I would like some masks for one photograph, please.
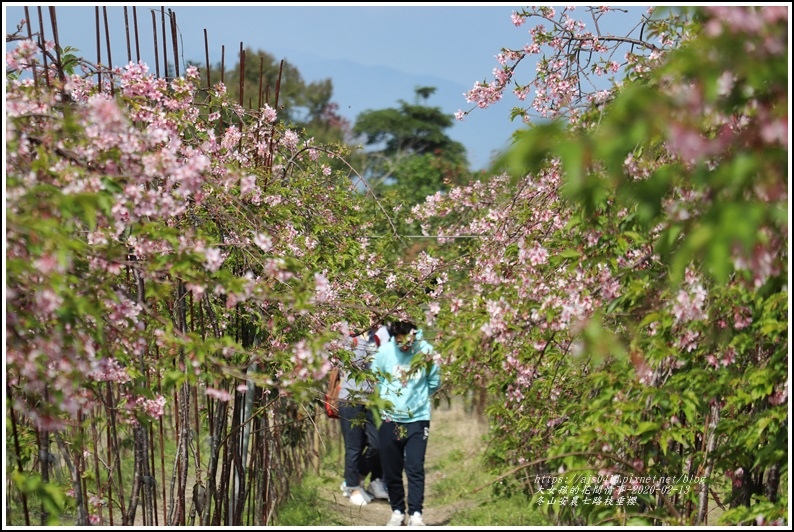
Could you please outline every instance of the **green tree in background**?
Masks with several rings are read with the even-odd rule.
[[[451,187],[467,183],[471,177],[464,145],[448,137],[447,131],[453,124],[453,117],[444,113],[440,108],[426,105],[427,100],[437,89],[433,87],[416,87],[414,104],[399,99],[399,107],[365,111],[358,116],[353,127],[353,135],[364,140],[363,144],[371,149],[356,159],[369,188],[387,209],[397,214],[394,222],[399,233],[403,235],[417,235],[422,232],[420,226],[413,221],[410,211],[412,207],[425,201],[427,197],[437,193],[443,193]],[[409,257],[427,247],[428,240],[411,242],[407,252]]]
[[[453,117],[445,113],[438,107],[430,107],[425,104],[436,89],[432,87],[419,87],[415,89],[416,96],[414,104],[399,99],[399,107],[365,111],[357,117],[352,131],[356,138],[362,138],[365,146],[371,148],[367,153],[366,174],[371,186],[381,192],[398,189],[404,199],[413,205],[425,199],[425,191],[432,193],[443,189],[445,178],[456,183],[467,180],[468,166],[465,147],[448,136],[447,131],[453,124]],[[432,172],[422,171],[418,176],[414,171],[418,165],[412,158],[427,162],[426,155],[445,164],[435,165],[438,171]]]
[[[445,131],[453,125],[453,118],[445,113],[438,107],[430,107],[424,104],[435,91],[435,87],[420,87],[415,89],[416,99],[414,105],[399,99],[399,108],[365,111],[359,115],[353,129],[354,134],[365,137],[367,146],[381,146],[375,153],[388,157],[398,156],[404,154],[434,154],[452,162],[466,163],[465,147],[460,143],[449,138]]]
[[[331,101],[333,89],[332,80],[328,79],[307,83],[303,78],[298,68],[285,61],[283,64],[267,51],[246,48],[243,69],[243,96],[240,102],[240,62],[238,57],[231,68],[217,64],[210,73],[213,85],[221,81],[221,71],[224,70],[223,81],[233,101],[238,101],[246,108],[257,109],[267,104],[277,109],[281,120],[286,124],[295,128],[303,128],[309,137],[314,136],[318,143],[343,143],[349,135],[350,123],[337,113],[338,105]]]

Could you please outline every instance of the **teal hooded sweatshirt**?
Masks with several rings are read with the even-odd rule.
[[[422,332],[418,329],[414,344],[409,352],[402,352],[397,345],[394,336],[380,345],[371,367],[378,379],[378,387],[381,398],[392,403],[393,407],[380,413],[384,419],[404,423],[430,419],[431,411],[430,397],[440,387],[440,368],[432,359],[433,347],[422,338]]]

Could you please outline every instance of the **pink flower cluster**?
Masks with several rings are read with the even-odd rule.
[[[132,380],[125,367],[124,369],[117,360],[113,358],[103,358],[93,362],[92,367],[88,374],[88,377],[99,382],[110,382],[125,383]]]

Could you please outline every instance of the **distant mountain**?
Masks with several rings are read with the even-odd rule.
[[[460,109],[465,111],[472,106],[466,102],[464,93],[472,87],[474,80],[468,85],[462,85],[443,78],[412,75],[385,66],[368,66],[345,60],[325,60],[303,53],[291,52],[282,58],[298,68],[306,83],[330,78],[333,85],[332,101],[338,103],[340,114],[353,123],[358,115],[363,111],[397,107],[399,100],[414,102],[416,87],[436,87],[436,92],[427,100],[426,105],[440,108],[451,115]],[[488,109],[476,109],[462,121],[457,121],[449,131],[449,136],[466,147],[471,169],[478,170],[487,168],[492,155],[506,147],[512,133],[523,126],[520,122],[510,122],[509,117],[510,106],[503,101]]]

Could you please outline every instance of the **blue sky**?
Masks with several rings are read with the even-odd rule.
[[[181,66],[187,59],[205,65],[205,29],[207,34],[211,66],[219,63],[223,46],[227,68],[237,63],[240,45],[267,52],[296,66],[307,82],[330,78],[334,88],[332,100],[339,104],[341,114],[352,122],[361,111],[399,106],[398,100],[414,101],[414,87],[433,86],[438,90],[426,103],[450,113],[471,108],[463,95],[477,81],[491,81],[497,55],[503,47],[519,48],[529,41],[528,24],[518,28],[511,23],[511,13],[521,8],[521,4],[483,3],[440,4],[416,3],[337,3],[333,4],[231,3],[221,4],[127,4],[127,12],[130,31],[134,28],[132,6],[136,6],[142,60],[154,71],[152,13],[155,9],[159,47],[162,51],[160,8],[174,11],[180,32]],[[510,108],[521,103],[508,94],[501,102],[486,110],[478,109],[449,130],[449,136],[465,144],[472,169],[485,168],[493,153],[506,147],[511,133],[524,125],[509,120]],[[60,45],[77,47],[90,60],[96,60],[96,35],[95,4],[68,3],[56,5]],[[106,4],[110,30],[113,67],[128,63],[123,5]],[[3,3],[6,33],[11,33],[24,15],[24,4]],[[44,6],[42,10],[46,37],[52,41],[48,7]],[[28,4],[34,31],[39,29],[37,4]],[[102,21],[102,55],[106,62],[104,25]],[[136,58],[134,35],[131,39],[132,59]]]

